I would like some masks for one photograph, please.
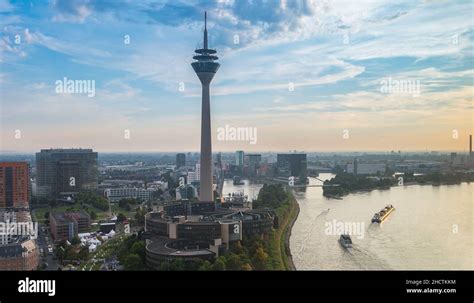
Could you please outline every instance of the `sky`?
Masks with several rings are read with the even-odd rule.
[[[91,0],[17,1],[0,0],[0,151],[35,152],[42,148],[91,148],[100,152],[177,151],[198,151],[200,142],[201,85],[190,64],[194,50],[202,45],[203,13],[208,11],[209,47],[215,48],[221,65],[211,85],[212,138],[214,151],[399,151],[467,151],[468,135],[473,132],[473,1],[351,1],[245,0],[95,1]],[[58,91],[58,86],[65,80],[86,80],[94,84],[94,94]],[[255,137],[232,137],[232,131],[251,132]]]

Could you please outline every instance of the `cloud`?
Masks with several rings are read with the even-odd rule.
[[[5,13],[14,11],[14,6],[7,0],[0,0],[0,13]]]
[[[415,85],[419,85],[420,94],[431,93],[435,93],[441,90],[451,90],[457,87],[462,87],[470,84],[469,78],[470,79],[474,78],[474,71],[470,69],[453,71],[447,71],[432,67],[421,69],[414,69],[402,72],[387,73],[374,80],[361,81],[360,87],[369,90],[376,91],[380,91],[383,83],[389,81],[405,81],[405,83],[411,83]]]
[[[258,107],[254,109],[256,112],[263,113],[275,112],[278,113],[289,113],[296,116],[305,115],[309,113],[319,113],[348,115],[352,114],[363,117],[367,114],[375,114],[385,118],[397,116],[397,119],[390,121],[395,124],[408,120],[415,124],[419,123],[418,118],[427,116],[430,117],[436,116],[436,112],[447,112],[455,110],[459,112],[472,112],[472,87],[466,86],[462,86],[442,92],[429,92],[420,94],[418,97],[413,97],[407,94],[384,94],[377,91],[360,91],[343,94],[336,94],[325,100],[316,101],[294,104],[290,104],[274,106]],[[355,124],[360,123],[366,124],[358,120]],[[455,115],[450,118],[456,120]]]
[[[231,84],[226,85],[217,85],[214,91],[214,95],[246,94],[261,91],[277,90],[284,91],[288,91],[292,85],[293,89],[302,88],[308,86],[331,84],[341,81],[351,79],[363,73],[365,68],[361,66],[356,66],[346,62],[340,61],[333,66],[337,66],[341,69],[333,72],[324,73],[323,71],[314,73],[312,72],[325,65],[312,64],[308,65],[302,65],[301,62],[292,62],[288,63],[283,66],[270,66],[257,76],[255,78],[262,80],[268,77],[266,82],[260,81],[256,83],[251,81],[245,84],[234,84],[241,79],[248,79],[253,78],[249,75],[245,75],[245,70],[237,76],[232,75],[231,79],[236,81],[229,81],[229,79],[222,80]],[[282,69],[288,74],[280,77],[281,81],[271,81],[271,77],[276,77]],[[301,75],[306,73],[306,77]]]
[[[8,55],[14,55],[18,56],[22,58],[26,57],[26,53],[19,44],[15,44],[8,36],[3,36],[5,37],[0,38],[0,63],[4,61],[7,57],[9,59]],[[17,38],[18,37],[13,38],[16,40]]]
[[[53,16],[53,21],[60,22],[84,23],[85,19],[92,14],[93,10],[91,5],[92,1],[86,0],[54,0],[52,4],[53,9],[57,10],[57,14]]]
[[[49,49],[56,52],[76,57],[83,57],[83,55],[102,58],[110,56],[110,53],[106,50],[102,50],[86,46],[82,43],[67,41],[46,35],[38,31],[33,32],[28,28],[22,28],[18,26],[8,26],[4,28],[4,33],[16,38],[17,34],[20,40],[20,43],[15,46],[8,35],[3,37],[0,43],[0,49],[7,52],[16,53],[22,57],[26,56],[27,47],[21,41],[25,41],[27,44],[34,45],[38,45]]]

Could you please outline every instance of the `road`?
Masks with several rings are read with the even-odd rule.
[[[47,226],[41,223],[38,223],[39,230],[38,231],[38,237],[37,241],[39,250],[43,250],[43,254],[40,254],[40,267],[45,263],[49,264],[45,270],[53,270],[53,271],[58,269],[58,265],[57,260],[54,259],[55,252],[49,253],[48,249],[48,245],[54,248],[54,244],[51,235]]]

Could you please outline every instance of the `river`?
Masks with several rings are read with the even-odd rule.
[[[343,201],[322,197],[322,187],[297,188],[294,193],[300,207],[300,212],[291,234],[290,245],[295,265],[298,270],[379,270],[387,269],[399,270],[474,269],[474,246],[473,233],[474,221],[473,212],[474,204],[473,195],[474,183],[464,183],[457,185],[432,186],[428,185],[413,185],[361,193],[354,193],[343,197]],[[261,185],[244,180],[244,185],[234,186],[231,180],[225,180],[223,194],[234,191],[244,191],[251,199],[256,197]],[[336,229],[342,224],[352,228],[353,247],[345,250],[338,242],[340,230]],[[374,213],[382,209],[386,204],[393,204],[395,210],[382,225],[370,223]],[[320,174],[319,178],[324,180],[334,176],[331,174]],[[310,185],[322,184],[317,179],[310,179]]]

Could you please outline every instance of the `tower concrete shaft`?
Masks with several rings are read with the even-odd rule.
[[[200,188],[200,201],[214,201],[213,196],[212,150],[211,127],[210,102],[210,82],[214,74],[210,73],[200,73],[199,77],[202,83],[202,102],[201,125],[201,148],[200,159],[201,165]],[[210,79],[207,81],[203,81],[202,78]]]

